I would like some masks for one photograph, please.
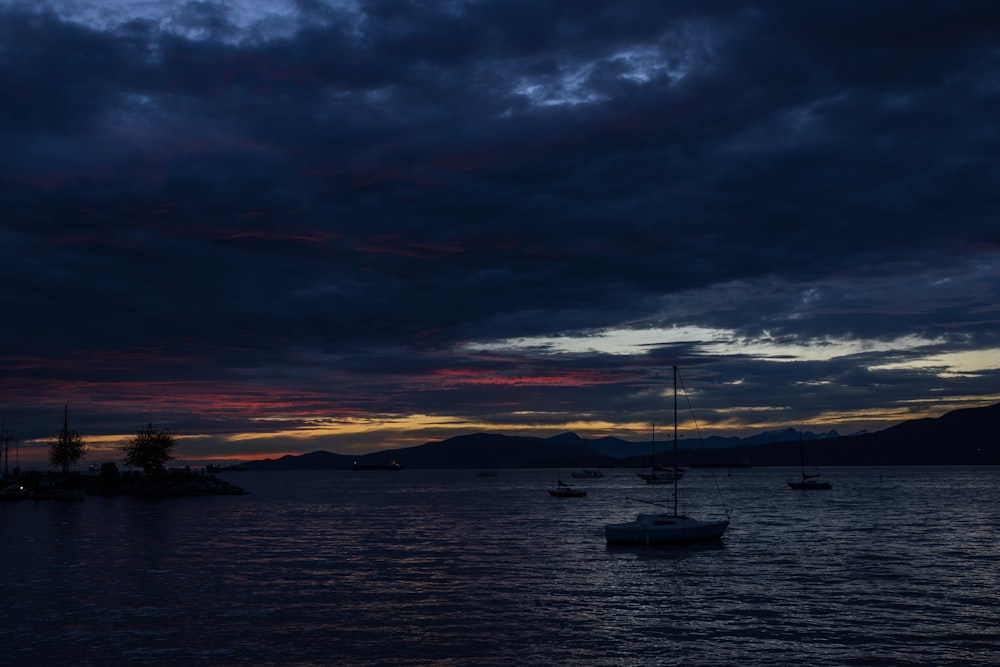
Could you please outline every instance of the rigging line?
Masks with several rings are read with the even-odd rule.
[[[694,413],[690,398],[684,385],[683,378],[680,373],[680,369],[677,370],[678,378],[682,392],[686,401],[691,418],[695,426],[698,441],[702,440],[697,419]]]
[[[695,427],[697,436],[697,442],[703,442],[697,419],[694,413],[690,398],[685,386],[679,368],[677,368],[677,375],[680,387],[686,401],[690,415]],[[717,493],[727,519],[731,518],[730,517],[729,509],[722,494],[721,490],[715,470],[711,469],[711,476]]]
[[[647,500],[626,496],[625,499],[631,501],[644,503],[666,509],[671,509],[668,505],[661,502]]]

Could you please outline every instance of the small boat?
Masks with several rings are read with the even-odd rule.
[[[791,481],[786,482],[790,488],[798,490],[832,490],[832,485],[830,482],[821,480],[813,479],[818,475],[806,475],[804,474],[801,480]]]
[[[12,483],[0,488],[0,501],[7,500],[17,500],[29,498],[29,494],[25,487],[18,483]]]
[[[587,493],[585,490],[577,489],[571,484],[563,482],[561,478],[561,470],[557,462],[557,487],[548,491],[549,495],[553,497],[568,498],[573,498],[586,497]]]
[[[558,480],[557,488],[553,489],[549,489],[549,495],[555,497],[569,498],[586,497],[587,493],[585,490],[575,488],[572,484],[568,484]]]
[[[351,469],[357,471],[396,471],[401,470],[401,464],[395,460],[391,461],[389,465],[377,464],[363,464],[356,460],[355,460],[352,465]]]
[[[641,545],[666,544],[677,544],[715,540],[720,539],[729,525],[728,510],[723,506],[726,511],[726,519],[700,520],[678,512],[678,488],[677,483],[680,477],[675,475],[673,481],[673,504],[672,511],[655,513],[645,512],[639,513],[633,521],[604,525],[606,542],[610,544]],[[676,466],[678,433],[677,432],[677,394],[678,368],[673,366],[674,394],[674,442],[673,451],[675,470]]]
[[[640,478],[644,479],[647,484],[668,484],[683,479],[684,474],[684,470],[668,471],[659,468],[658,470],[650,473],[636,473]]]
[[[572,473],[572,478],[583,479],[592,479],[603,478],[603,474],[600,470],[596,469],[585,469],[581,472],[576,472]]]
[[[831,490],[832,486],[830,482],[818,479],[821,475],[817,474],[806,474],[804,466],[804,445],[801,432],[800,430],[800,458],[801,480],[791,480],[787,482],[788,486],[792,489],[799,490]]]
[[[639,478],[644,480],[648,484],[666,484],[675,482],[683,478],[684,474],[684,470],[675,466],[672,470],[667,469],[656,465],[655,460],[655,425],[653,425],[651,444],[651,467],[649,472],[642,472],[636,473]]]
[[[476,472],[476,476],[482,478],[495,478],[497,475],[497,470],[488,465],[488,453],[484,446],[483,462],[482,468]]]

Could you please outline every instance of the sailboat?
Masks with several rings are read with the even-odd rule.
[[[585,497],[588,493],[584,490],[575,488],[574,485],[566,483],[561,480],[561,467],[557,458],[557,487],[548,491],[549,495],[554,497],[567,498]]]
[[[575,488],[573,484],[564,483],[560,478],[557,482],[557,488],[549,489],[549,495],[555,497],[569,498],[586,497],[587,493],[585,490]]]
[[[673,482],[683,478],[684,471],[676,466],[676,460],[672,471],[659,467],[655,463],[655,423],[652,427],[651,452],[651,467],[649,472],[637,472],[637,476],[646,481],[647,484],[664,484]]]
[[[678,501],[677,476],[673,481],[673,506],[670,512],[651,513],[645,512],[638,514],[635,520],[625,523],[605,524],[606,541],[610,544],[646,545],[651,544],[674,544],[715,540],[721,537],[729,525],[728,510],[726,519],[702,520],[678,513]],[[675,471],[677,459],[677,388],[678,368],[673,366],[674,400],[674,441],[673,454]]]
[[[818,479],[819,474],[806,474],[804,464],[804,444],[801,431],[800,432],[800,459],[801,479],[787,482],[790,488],[798,490],[829,490],[833,487],[830,482]]]
[[[484,463],[483,467],[476,472],[476,476],[482,478],[495,478],[497,475],[497,470],[488,466],[487,463],[488,456],[486,447],[484,445],[483,463]]]

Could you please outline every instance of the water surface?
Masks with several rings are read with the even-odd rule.
[[[630,470],[607,471],[603,479],[574,481],[589,491],[585,499],[548,497],[555,470],[502,470],[496,478],[477,478],[473,471],[323,472],[239,472],[224,477],[251,492],[245,496],[157,499],[87,497],[83,502],[23,501],[0,504],[2,532],[0,653],[12,665],[24,660],[51,665],[767,665],[798,663],[836,665],[987,665],[1000,663],[1000,468],[828,468],[832,491],[792,491],[784,485],[796,469],[691,470],[681,484],[681,509],[705,519],[728,510],[732,523],[721,543],[694,547],[607,547],[602,526],[651,509],[638,500],[670,500],[672,487],[643,485]]]

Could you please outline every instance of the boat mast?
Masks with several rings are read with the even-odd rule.
[[[656,475],[655,454],[655,421],[651,425],[651,468],[650,473],[654,476]]]
[[[13,439],[7,426],[5,420],[0,425],[0,448],[2,448],[0,455],[3,459],[3,479],[10,479],[9,460],[9,442]],[[16,460],[15,469],[16,474],[19,464]],[[19,456],[16,449],[16,457]],[[16,447],[20,446],[16,444]]]
[[[9,439],[6,428],[5,422],[0,422],[0,444],[2,444],[3,450],[0,454],[4,454],[5,456],[3,479],[6,480],[9,476],[8,468],[9,464]]]
[[[801,477],[804,482],[807,478],[804,467],[804,446],[803,435],[801,429],[799,430],[800,440],[800,465]]]
[[[673,394],[674,430],[673,457],[673,469],[674,487],[673,491],[674,509],[673,514],[677,517],[677,454],[678,432],[677,395],[677,376],[678,370],[676,364],[673,367]]]

